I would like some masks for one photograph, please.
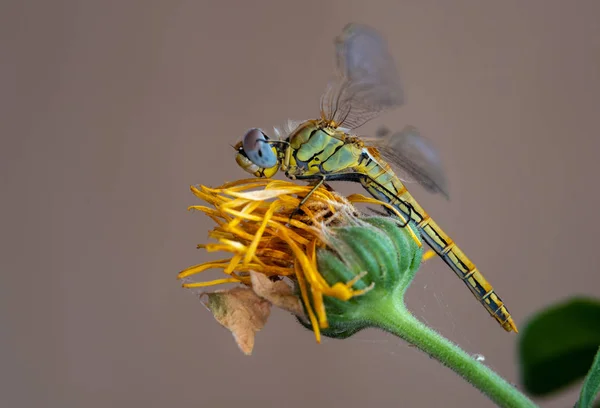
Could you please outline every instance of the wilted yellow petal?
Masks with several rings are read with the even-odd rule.
[[[224,267],[229,264],[229,259],[224,259],[226,260],[221,260],[209,262],[202,264],[192,266],[185,269],[178,274],[177,278],[182,279],[209,269],[218,268]]]
[[[200,282],[184,283],[182,286],[186,288],[196,288],[212,286],[229,283],[239,283],[240,281],[239,279],[233,278],[226,278],[222,279],[218,279],[210,281]]]
[[[256,250],[266,228],[273,214],[279,207],[276,202],[272,203],[269,209],[265,214],[258,229],[252,242],[249,246],[244,259],[244,264],[248,264],[252,258],[255,254]]]
[[[226,183],[216,189],[204,186],[190,187],[193,194],[213,207],[199,205],[189,207],[201,211],[215,221],[216,225],[208,236],[218,242],[197,246],[208,251],[223,251],[231,253],[231,258],[193,266],[181,272],[178,277],[182,279],[212,268],[222,269],[229,277],[201,283],[186,282],[183,286],[191,288],[224,283],[239,282],[252,288],[265,299],[296,314],[304,313],[298,299],[283,281],[271,282],[271,277],[288,277],[297,283],[303,303],[317,340],[320,341],[320,328],[329,327],[323,300],[324,295],[346,300],[364,293],[371,288],[353,290],[354,281],[329,284],[318,271],[316,259],[316,248],[325,246],[324,238],[326,229],[333,225],[342,224],[357,213],[349,200],[342,197],[322,186],[313,191],[314,186],[297,184],[289,181],[251,178]],[[359,195],[352,195],[354,202],[385,204],[376,200]],[[254,336],[237,335],[246,350],[252,350],[249,341]],[[309,197],[297,214],[298,205],[310,193]],[[233,314],[226,314],[227,323],[230,327]],[[231,307],[233,300],[228,300],[229,310],[238,310]],[[245,318],[252,318],[245,308]]]
[[[319,325],[316,317],[313,310],[310,306],[310,301],[308,298],[308,289],[305,281],[301,273],[297,273],[296,276],[300,290],[303,303],[306,306],[309,317],[309,319],[314,331],[317,343],[320,343],[321,338],[320,333]],[[299,270],[300,268],[296,260],[296,270]]]
[[[285,189],[281,189],[265,190],[254,191],[245,193],[241,192],[236,192],[232,191],[228,193],[237,198],[250,200],[257,201],[263,201],[278,197],[285,194],[294,194],[302,191],[295,188],[289,188]]]

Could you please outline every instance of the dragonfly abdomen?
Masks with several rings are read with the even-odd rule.
[[[472,293],[486,309],[506,331],[518,331],[512,318],[501,299],[495,292],[492,286],[469,259],[439,226],[423,209],[408,191],[401,181],[386,164],[382,164],[371,155],[368,160],[362,160],[356,170],[363,175],[361,182],[367,191],[376,198],[386,202],[393,206],[405,217],[414,222],[422,238],[468,287]]]
[[[417,226],[423,238],[427,243],[467,286],[473,294],[506,331],[518,331],[510,314],[504,304],[491,285],[476,267],[462,251],[429,216],[423,213],[424,219]]]

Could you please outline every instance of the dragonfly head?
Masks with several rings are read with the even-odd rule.
[[[236,161],[241,168],[257,177],[271,177],[276,174],[280,166],[280,161],[278,157],[278,150],[276,145],[269,143],[269,138],[260,129],[254,128],[246,132],[242,140],[235,145],[235,149],[237,150]]]

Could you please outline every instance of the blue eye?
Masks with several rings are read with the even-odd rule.
[[[243,137],[242,142],[243,150],[250,161],[261,168],[271,168],[277,164],[277,157],[268,141],[268,137],[259,129],[254,128],[249,130]]]

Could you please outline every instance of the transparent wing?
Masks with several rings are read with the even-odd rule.
[[[404,181],[414,181],[420,184],[428,191],[434,193],[440,193],[449,198],[448,184],[439,154],[431,142],[424,138],[414,126],[407,126],[402,131],[394,133],[385,128],[380,128],[375,136],[360,136],[367,146],[376,148],[383,159],[397,171],[399,177]]]
[[[342,34],[336,38],[335,43],[337,66],[334,78],[330,81],[325,92],[321,98],[321,113],[324,119],[335,122],[339,126],[350,129],[357,128],[384,111],[402,105],[404,101],[403,91],[399,75],[394,61],[388,50],[387,43],[376,30],[365,25],[350,23],[343,30]]]

